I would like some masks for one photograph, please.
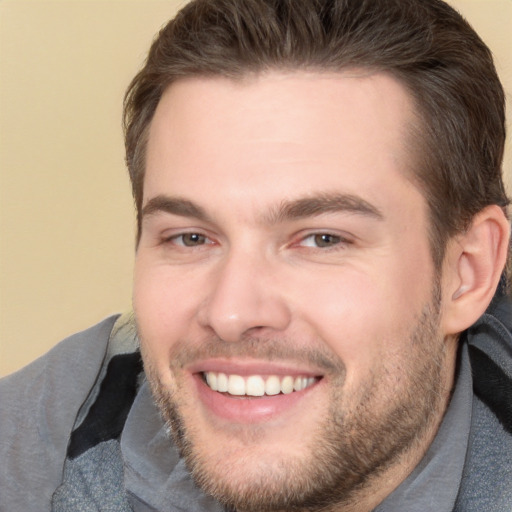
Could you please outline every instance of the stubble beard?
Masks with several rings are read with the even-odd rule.
[[[383,385],[389,391],[390,381],[383,382],[376,377],[365,383],[363,395],[354,410],[346,410],[343,386],[345,379],[344,365],[335,359],[329,366],[338,368],[337,375],[332,377],[328,414],[313,432],[305,433],[304,438],[309,448],[305,456],[284,458],[273,463],[270,468],[259,460],[247,461],[232,471],[221,457],[214,460],[204,455],[196,445],[194,425],[189,425],[183,411],[179,385],[172,390],[162,384],[150,362],[145,358],[147,375],[157,404],[178,448],[197,485],[207,494],[212,496],[231,510],[251,512],[304,511],[326,511],[350,509],[380,475],[399,461],[403,455],[422,446],[425,437],[437,428],[446,406],[445,373],[445,343],[439,339],[439,300],[434,293],[434,300],[424,308],[410,335],[410,353],[394,365],[394,372],[401,372],[393,394],[384,410],[378,409]],[[256,445],[256,433],[252,432],[244,441]],[[239,470],[245,470],[245,477],[240,479]]]

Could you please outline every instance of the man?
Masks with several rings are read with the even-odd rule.
[[[160,33],[125,99],[126,154],[139,218],[134,289],[134,315],[111,319],[66,341],[42,359],[3,382],[0,448],[3,463],[1,504],[6,510],[311,511],[507,511],[512,505],[512,411],[508,401],[512,371],[508,310],[501,288],[493,301],[507,258],[509,227],[501,170],[504,142],[504,95],[487,48],[457,13],[439,0],[197,0],[188,4]]]

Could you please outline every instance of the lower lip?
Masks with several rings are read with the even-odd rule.
[[[271,396],[253,397],[239,397],[217,392],[208,387],[201,375],[195,374],[194,377],[200,400],[211,413],[220,418],[228,421],[231,423],[241,423],[243,424],[265,422],[273,419],[297,405],[314,389],[320,384],[318,382],[303,390],[286,394],[280,394]]]

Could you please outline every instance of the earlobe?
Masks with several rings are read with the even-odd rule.
[[[502,209],[494,204],[487,207],[475,216],[468,230],[455,238],[447,247],[444,270],[444,303],[443,326],[444,334],[449,335],[461,332],[473,324],[485,311],[492,299],[496,289],[507,259],[510,233],[510,225]]]

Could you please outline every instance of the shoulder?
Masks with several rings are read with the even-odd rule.
[[[467,336],[473,376],[473,385],[475,394],[492,412],[498,419],[505,431],[512,434],[512,310],[510,298],[506,295],[497,295],[486,313],[469,329]]]
[[[508,512],[512,505],[512,336],[511,332],[512,314],[510,299],[504,294],[497,294],[486,314],[467,332],[467,339],[472,368],[474,396],[473,400],[472,419],[468,450],[456,511],[468,512],[486,510],[498,512]]]
[[[2,463],[0,470],[1,506],[11,510],[45,510],[55,488],[59,485],[68,442],[78,411],[94,385],[106,354],[109,339],[117,317],[110,317],[93,327],[70,337],[59,344],[45,355],[23,369],[5,378],[0,381],[0,459]]]

